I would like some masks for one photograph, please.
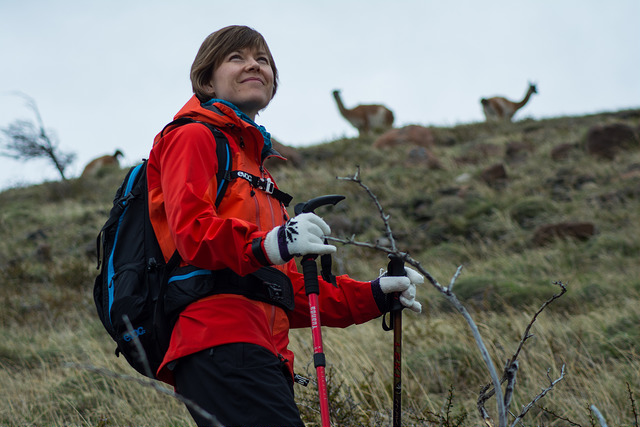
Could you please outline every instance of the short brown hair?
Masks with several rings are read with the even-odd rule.
[[[272,97],[275,95],[278,82],[278,75],[276,65],[268,46],[263,36],[255,30],[246,26],[228,26],[217,31],[209,35],[202,43],[192,65],[190,75],[193,91],[201,102],[209,101],[210,95],[203,87],[210,82],[214,71],[221,65],[224,59],[229,53],[246,48],[253,48],[264,50],[268,57],[274,76],[274,85]]]

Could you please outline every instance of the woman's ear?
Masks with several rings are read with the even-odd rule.
[[[215,97],[215,90],[211,81],[203,85],[203,88],[210,97]]]

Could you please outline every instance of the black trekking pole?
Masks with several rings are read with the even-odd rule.
[[[393,410],[392,427],[401,427],[401,403],[402,383],[401,379],[402,369],[402,309],[404,308],[399,299],[400,293],[396,292],[393,296],[390,314],[390,324],[386,324],[384,316],[382,326],[385,331],[393,330],[394,334],[393,341]],[[388,266],[387,275],[392,276],[405,276],[404,261],[399,256],[389,255],[390,260]]]
[[[305,291],[309,299],[312,332],[314,351],[314,365],[316,369],[321,413],[322,427],[330,427],[329,404],[325,372],[326,360],[323,350],[319,309],[319,289],[318,274],[316,262],[317,254],[308,254],[303,256],[301,262],[305,284]],[[328,195],[312,199],[305,203],[301,203],[295,206],[294,210],[296,214],[313,212],[318,207],[330,204],[335,205],[346,197],[339,195]]]

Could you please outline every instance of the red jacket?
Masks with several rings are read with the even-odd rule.
[[[178,249],[184,263],[210,270],[229,268],[242,277],[264,266],[265,254],[255,254],[254,239],[263,239],[267,232],[287,221],[288,214],[284,206],[266,192],[252,189],[248,181],[241,179],[231,181],[218,208],[214,205],[217,189],[216,175],[217,169],[216,143],[212,133],[202,124],[188,124],[157,135],[149,157],[148,174],[150,218],[166,260]],[[293,283],[296,310],[289,312],[268,303],[256,301],[239,295],[222,294],[207,297],[190,304],[181,313],[173,330],[168,351],[158,373],[158,378],[173,384],[171,372],[166,367],[167,363],[187,355],[218,345],[235,342],[246,342],[260,345],[287,360],[292,373],[294,355],[288,348],[288,328],[310,327],[308,298],[305,293],[303,276],[297,271],[295,259],[286,264],[275,267],[286,273]],[[174,118],[187,117],[213,124],[225,134],[231,149],[232,169],[244,171],[263,178],[272,178],[263,166],[263,138],[258,129],[239,118],[232,109],[219,102],[204,108],[194,95]],[[327,326],[344,327],[365,322],[381,315],[372,293],[370,282],[355,281],[347,276],[338,276],[337,287],[320,279],[319,303],[321,324]]]

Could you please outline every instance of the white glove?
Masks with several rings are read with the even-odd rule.
[[[400,292],[399,300],[402,305],[417,313],[421,312],[422,308],[421,304],[415,300],[416,294],[416,285],[423,284],[424,282],[424,277],[418,272],[408,267],[405,267],[406,276],[388,276],[384,275],[379,278],[380,288],[384,294]]]
[[[267,256],[274,265],[283,264],[287,262],[294,256],[313,254],[322,255],[336,252],[336,247],[324,243],[323,238],[331,233],[329,225],[321,218],[313,213],[303,213],[290,219],[282,226],[276,227],[267,233],[264,240],[264,248]]]

